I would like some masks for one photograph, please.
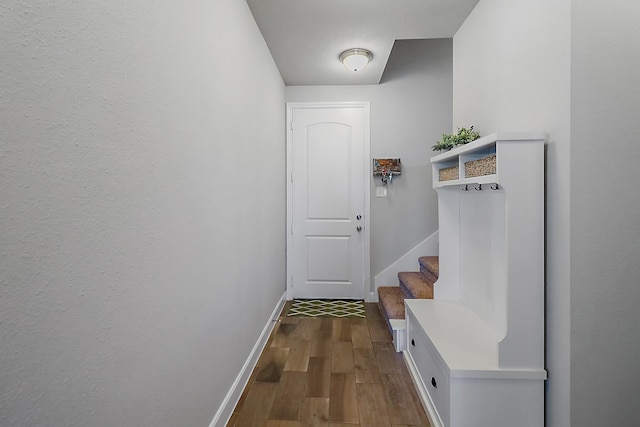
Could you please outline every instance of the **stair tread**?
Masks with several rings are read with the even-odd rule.
[[[404,303],[405,295],[399,286],[382,286],[378,288],[378,295],[380,303],[383,309],[383,313],[387,319],[405,319],[405,308]]]
[[[398,276],[401,286],[406,288],[409,293],[413,298],[420,299],[433,299],[433,281],[420,272],[399,272]]]

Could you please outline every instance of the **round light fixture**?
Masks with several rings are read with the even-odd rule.
[[[341,53],[339,57],[340,60],[348,70],[356,72],[364,69],[372,58],[372,53],[368,50],[360,48],[352,48],[354,49],[349,49]]]

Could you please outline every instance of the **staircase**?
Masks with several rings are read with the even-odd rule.
[[[377,288],[378,296],[378,306],[388,325],[393,336],[394,344],[396,351],[402,351],[406,346],[405,340],[406,336],[405,315],[404,299],[433,299],[433,287],[438,278],[439,272],[439,258],[436,256],[423,256],[418,259],[420,267],[420,272],[398,272],[399,286],[382,286]]]

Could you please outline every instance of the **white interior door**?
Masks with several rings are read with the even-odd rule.
[[[289,129],[287,146],[289,179],[288,198],[288,242],[287,259],[289,282],[288,280],[288,298],[337,298],[364,299],[369,280],[369,246],[368,229],[369,181],[368,177],[369,137],[369,104],[356,104],[290,104],[288,108]]]

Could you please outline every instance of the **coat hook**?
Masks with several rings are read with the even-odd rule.
[[[477,184],[477,187],[476,185],[475,190],[480,191],[482,190],[482,184]]]
[[[464,191],[468,191],[468,186],[469,185],[465,184],[463,186],[462,184],[461,190]]]
[[[499,189],[499,185],[497,183],[495,184],[490,186],[491,189],[493,190],[497,190]]]

